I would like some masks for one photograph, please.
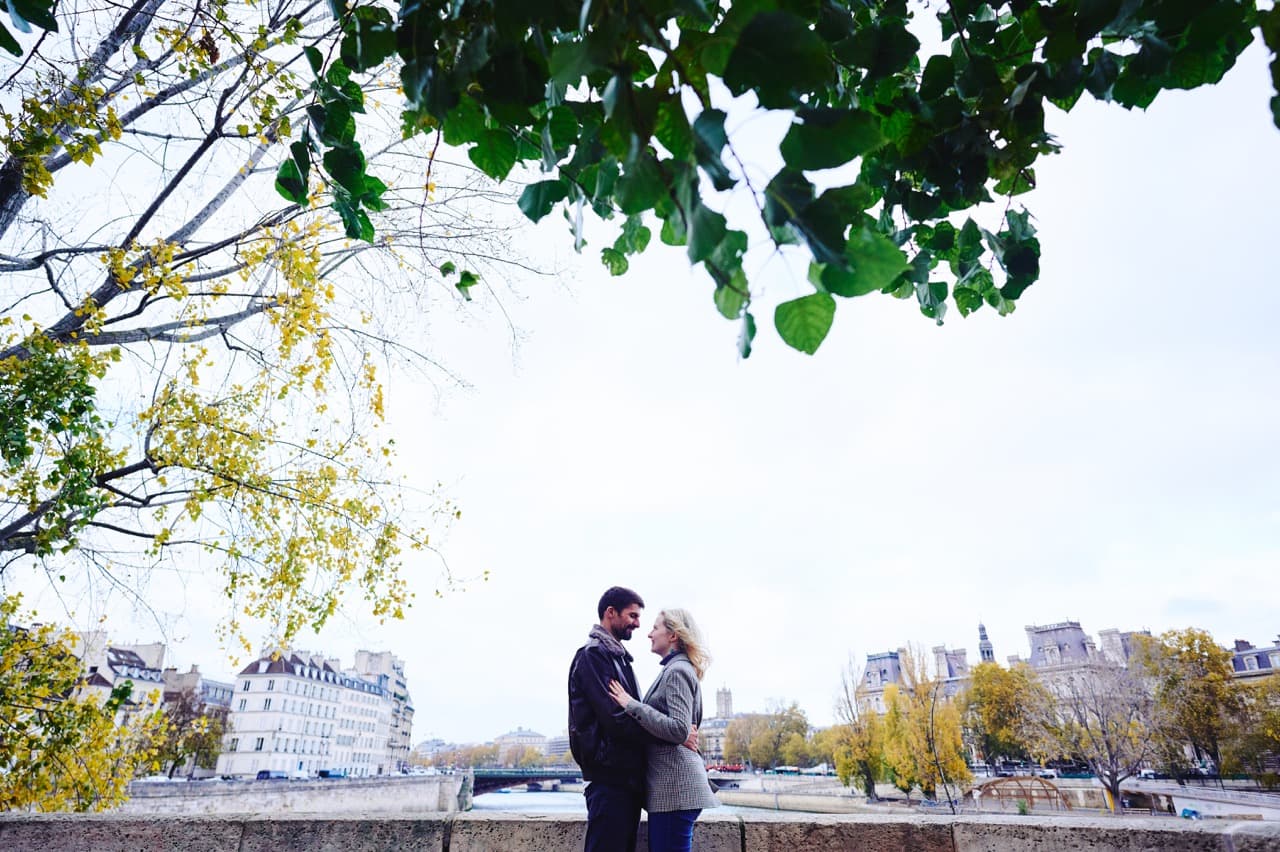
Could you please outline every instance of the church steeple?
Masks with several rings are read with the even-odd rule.
[[[994,662],[994,653],[993,646],[987,635],[985,624],[979,623],[979,646],[980,658],[982,662]]]

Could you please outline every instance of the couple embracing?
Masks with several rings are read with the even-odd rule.
[[[697,727],[703,719],[700,682],[709,660],[702,638],[691,616],[682,609],[661,610],[648,636],[652,652],[662,657],[662,670],[642,700],[631,664],[633,659],[621,644],[639,627],[644,601],[632,590],[615,586],[606,591],[598,603],[599,623],[593,626],[586,644],[575,653],[568,678],[570,747],[587,783],[585,793],[588,815],[584,852],[634,852],[641,807],[647,811],[650,852],[687,852],[691,849],[694,824],[702,809],[717,807],[697,745]]]

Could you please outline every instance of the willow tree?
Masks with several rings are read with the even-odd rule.
[[[95,570],[110,578],[167,564],[219,572],[231,612],[225,629],[248,648],[247,625],[264,619],[283,642],[305,625],[321,626],[347,594],[363,596],[378,616],[398,616],[411,595],[400,567],[407,551],[429,547],[427,526],[447,520],[453,509],[430,495],[406,505],[391,443],[379,430],[384,414],[383,378],[391,365],[411,364],[443,380],[423,344],[434,316],[506,272],[505,225],[483,205],[493,185],[473,168],[447,164],[423,138],[406,142],[400,132],[395,81],[369,73],[358,82],[338,64],[325,68],[320,54],[346,55],[339,25],[325,6],[303,0],[240,3],[143,0],[121,7],[70,0],[44,21],[26,3],[9,4],[15,19],[59,26],[32,44],[5,83],[0,191],[0,573],[33,561],[57,579]],[[326,171],[278,168],[299,159],[304,148],[319,152]]]

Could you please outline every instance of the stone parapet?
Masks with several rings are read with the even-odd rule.
[[[159,816],[214,816],[253,813],[274,815],[307,814],[322,816],[365,816],[376,814],[418,815],[463,810],[470,806],[470,786],[468,777],[462,775],[402,776],[301,781],[207,781],[164,783],[133,783],[130,788],[130,798],[115,813],[142,817]]]
[[[34,815],[0,814],[0,850],[11,852],[363,852],[579,852],[586,818],[580,815],[460,814],[334,818],[293,816],[191,817],[108,815]],[[695,852],[831,852],[837,850],[884,852],[1046,852],[1067,849],[1086,852],[1280,852],[1280,823],[1252,821],[1056,817],[832,815],[768,814],[745,816],[709,813],[697,824]],[[643,823],[639,848],[646,848]]]

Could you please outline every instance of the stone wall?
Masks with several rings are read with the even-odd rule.
[[[0,850],[11,852],[355,852],[579,852],[585,820],[583,816],[539,816],[469,813],[412,818],[393,816],[338,819],[300,816],[262,817],[148,817],[121,815],[0,815]],[[748,817],[711,813],[697,823],[694,848],[698,852],[831,852],[838,849],[871,852],[1083,852],[1280,852],[1280,824],[1249,821],[1235,823],[1223,820],[1193,822],[1179,819],[1038,817],[832,816],[769,814]],[[639,849],[646,848],[643,823]]]
[[[470,807],[468,777],[460,775],[377,777],[303,781],[208,781],[160,783],[133,783],[130,789],[130,800],[115,812],[140,816],[155,815],[289,814],[350,815],[387,814],[417,815],[449,813]]]

